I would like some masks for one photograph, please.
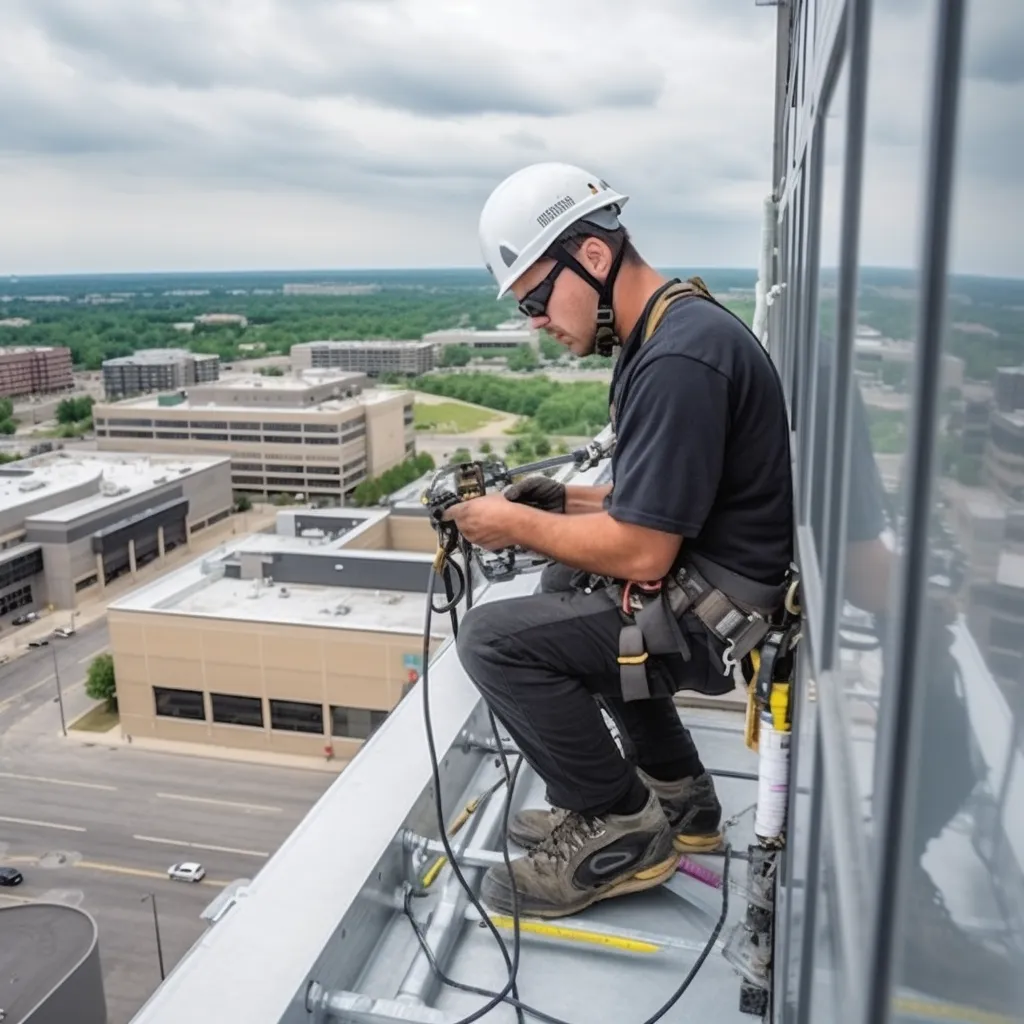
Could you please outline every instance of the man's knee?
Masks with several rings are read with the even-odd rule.
[[[487,675],[487,666],[490,661],[489,657],[498,638],[508,631],[508,617],[500,611],[501,601],[475,606],[466,612],[460,622],[456,646],[463,667],[474,681],[478,682]]]

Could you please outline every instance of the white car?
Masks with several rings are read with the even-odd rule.
[[[186,862],[173,865],[168,869],[168,877],[173,880],[192,882],[199,882],[204,878],[206,873],[204,868],[200,863],[194,862]]]
[[[54,630],[52,635],[55,637],[64,638],[69,638],[75,635],[75,629],[71,627],[59,627]]]

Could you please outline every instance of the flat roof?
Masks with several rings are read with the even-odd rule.
[[[158,364],[172,362],[181,362],[196,357],[193,353],[185,349],[177,348],[139,350],[127,356],[111,358],[103,361],[103,366],[117,366]]]
[[[95,482],[94,494],[30,515],[33,522],[68,522],[164,484],[230,461],[228,456],[122,454],[113,452],[89,452],[76,450],[73,455],[67,452],[54,452],[8,464],[0,470],[0,510],[15,508],[64,491],[72,491],[91,481]],[[107,483],[110,493],[103,494],[100,487]]]
[[[402,348],[410,348],[419,349],[433,347],[434,343],[426,340],[400,340],[394,339],[354,340],[350,341],[330,339],[326,339],[293,344],[292,349],[299,348],[326,347],[336,348],[385,349],[390,350]]]
[[[158,392],[111,403],[101,403],[106,415],[115,414],[123,410],[151,410],[166,413],[178,410],[222,411],[250,418],[256,414],[282,412],[306,414],[319,411],[330,412],[342,412],[387,401],[403,392],[396,390],[365,389],[352,398],[325,400],[305,406],[291,405],[276,405],[270,402],[252,405],[202,401],[202,395],[190,396],[172,405],[160,405]],[[263,385],[269,391],[280,388],[279,382],[287,378],[260,378],[273,383]],[[222,379],[217,386],[223,387],[226,382]]]
[[[14,1024],[25,1019],[63,983],[91,952],[97,942],[97,928],[91,916],[78,908],[62,904],[38,902],[0,908],[0,989],[7,1020]]]
[[[348,550],[341,546],[358,532],[358,527],[328,547],[315,538],[254,534],[239,538],[110,604],[110,610],[139,611],[280,624],[407,634],[422,633],[426,608],[426,594],[409,591],[285,583],[222,576],[220,566],[245,554],[272,553],[276,551],[337,552],[337,557],[388,560],[422,559],[426,567],[432,556],[413,552],[356,549]],[[434,616],[432,634],[439,639],[451,635],[450,619],[445,616]],[[379,513],[366,522],[367,527],[381,517]]]
[[[307,369],[298,374],[286,374],[279,376],[270,376],[259,374],[249,374],[227,375],[215,383],[211,382],[200,386],[246,392],[259,389],[294,391],[298,392],[333,383],[342,384],[365,378],[363,373],[352,371]]]
[[[71,351],[64,346],[9,346],[7,347],[0,347],[0,355],[27,354],[37,352]],[[12,326],[8,322],[5,326]],[[27,325],[32,321],[26,321]]]
[[[1003,585],[1016,588],[1024,588],[1024,556],[1005,552],[999,556],[996,574],[996,582]]]

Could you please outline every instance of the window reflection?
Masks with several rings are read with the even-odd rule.
[[[1006,140],[1023,138],[1024,80],[1019,56],[1024,38],[1024,8],[1011,0],[969,4],[955,170],[941,403],[935,428],[936,458],[926,591],[924,749],[916,791],[912,796],[913,832],[903,903],[903,932],[895,1009],[908,999],[907,989],[951,1005],[1019,1021],[1024,1015],[1024,582],[1024,252],[1021,242],[1024,178],[1019,160],[1007,157]]]

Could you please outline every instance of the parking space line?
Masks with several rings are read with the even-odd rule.
[[[248,810],[271,813],[280,813],[283,809],[276,806],[255,804],[181,794],[158,792],[155,796],[165,799],[231,807]]]
[[[113,785],[90,783],[73,780],[68,780],[49,777],[44,777],[8,772],[0,772],[0,778],[6,778],[27,781],[41,782],[50,784],[61,785],[107,791],[116,791],[117,787]]]
[[[157,844],[183,847],[235,854],[259,858],[266,858],[270,856],[269,852],[235,848],[173,839],[162,837],[156,837],[140,835],[132,835],[137,841],[148,842]]]
[[[25,819],[13,817],[0,816],[0,821],[9,823],[77,832],[83,833],[87,831],[85,827],[55,823],[29,819]]]

